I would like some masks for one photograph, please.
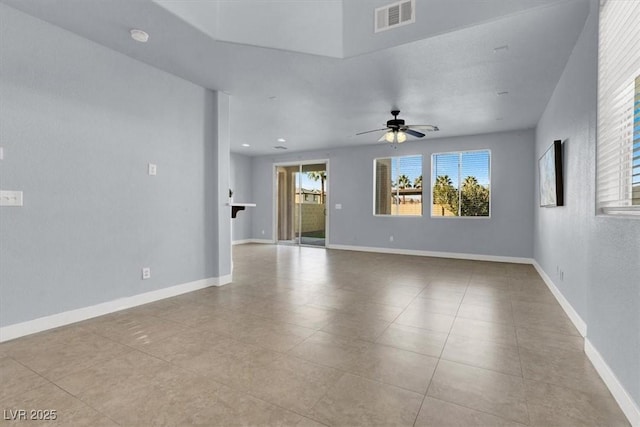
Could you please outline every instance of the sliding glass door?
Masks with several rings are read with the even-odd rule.
[[[326,163],[314,163],[312,164],[301,164],[276,166],[277,196],[277,230],[278,242],[284,244],[293,244],[325,247],[326,238],[326,205],[327,171]]]

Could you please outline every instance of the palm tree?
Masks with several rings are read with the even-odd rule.
[[[422,189],[422,174],[414,179],[413,187],[417,189]]]
[[[407,188],[411,188],[411,182],[407,175],[406,175],[403,174],[398,177],[398,187],[401,189]]]
[[[403,174],[399,176],[398,177],[398,189],[401,190],[407,188],[411,188],[411,182],[408,176]],[[402,198],[402,203],[404,204],[406,200],[405,201],[405,196],[403,193]]]
[[[451,178],[446,175],[437,176],[433,189],[433,199],[434,203],[440,205],[442,210],[441,216],[445,216],[445,206],[455,215],[458,216],[458,196],[457,191],[453,185]]]
[[[489,216],[489,189],[479,184],[477,180],[474,176],[467,176],[463,182],[461,189],[461,214],[464,216]]]
[[[325,191],[326,171],[324,170],[320,171],[314,171],[306,172],[308,177],[313,180],[317,182],[317,181],[321,181],[321,187],[320,202],[322,205],[325,201]]]

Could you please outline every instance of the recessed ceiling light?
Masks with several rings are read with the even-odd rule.
[[[143,43],[147,42],[149,38],[149,34],[142,30],[138,29],[131,29],[130,32],[131,37],[136,41]]]
[[[278,138],[277,141],[283,143],[287,141],[283,138]]]
[[[250,144],[244,143],[240,145],[242,145],[242,147],[250,147]]]
[[[509,48],[509,45],[504,45],[496,47],[493,50],[494,53],[504,53],[508,52]]]
[[[502,92],[497,92],[497,96],[503,96],[508,94],[510,92],[506,91],[500,91]]]

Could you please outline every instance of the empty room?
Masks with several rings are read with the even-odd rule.
[[[0,0],[0,425],[125,426],[640,426],[640,1],[628,0]]]

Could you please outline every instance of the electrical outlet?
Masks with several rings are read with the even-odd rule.
[[[389,241],[392,242],[394,241],[394,237],[392,234],[389,238]]]
[[[157,165],[155,164],[149,163],[148,166],[148,174],[152,176],[155,176],[157,173]]]
[[[144,268],[142,268],[142,279],[145,280],[150,278],[151,276],[151,272],[150,268],[146,267]]]
[[[261,233],[263,236],[265,234],[265,230],[262,230]]]

